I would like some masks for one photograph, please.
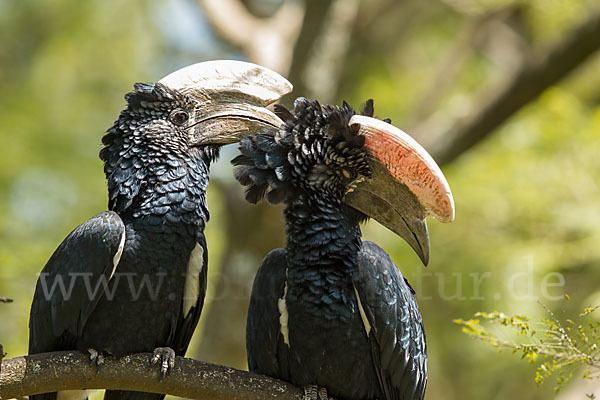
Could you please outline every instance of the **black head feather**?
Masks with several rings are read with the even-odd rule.
[[[345,194],[361,180],[370,177],[371,173],[367,158],[364,136],[359,135],[359,126],[349,124],[350,119],[356,112],[345,102],[340,106],[322,106],[316,101],[310,101],[304,98],[298,98],[294,103],[293,113],[280,105],[275,105],[275,112],[284,122],[279,130],[271,130],[243,138],[239,147],[241,154],[231,162],[237,167],[234,173],[235,178],[246,187],[246,199],[254,204],[266,196],[268,201],[273,204],[291,200],[299,195],[307,195],[311,198],[332,202],[341,203]],[[368,100],[363,110],[363,115],[373,115],[373,100]]]
[[[208,164],[218,156],[219,148],[215,146],[193,147],[188,144],[189,136],[185,122],[196,106],[195,100],[183,94],[174,91],[162,84],[136,83],[133,91],[124,96],[128,105],[102,139],[103,147],[99,154],[103,163],[109,191],[109,209],[120,213],[130,210],[138,214],[142,208],[144,213],[159,213],[166,210],[166,206],[175,205],[196,196],[195,191],[204,191],[206,184],[199,184],[193,190],[188,187],[181,189],[183,180],[208,181]],[[170,195],[169,200],[160,196]]]
[[[371,117],[373,117],[374,111],[374,103],[372,99],[368,99],[365,103],[365,104],[361,113],[361,115]]]

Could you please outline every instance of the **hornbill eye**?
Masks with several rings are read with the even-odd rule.
[[[188,121],[190,115],[186,112],[181,110],[174,110],[170,115],[170,121],[176,125],[180,125],[180,126],[184,124]]]
[[[342,169],[342,176],[348,180],[356,179],[357,175],[356,171],[348,169]]]

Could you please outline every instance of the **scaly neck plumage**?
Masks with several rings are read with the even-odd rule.
[[[288,256],[288,264],[290,268],[303,271],[318,269],[325,269],[352,276],[357,270],[357,258],[361,243],[361,233],[358,222],[350,209],[341,203],[337,204],[324,202],[317,199],[311,199],[305,196],[301,196],[286,206],[284,212],[287,228],[287,238],[286,249]]]

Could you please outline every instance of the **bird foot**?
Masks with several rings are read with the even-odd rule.
[[[151,360],[152,365],[156,365],[160,360],[161,362],[160,370],[161,374],[161,378],[164,378],[168,372],[174,368],[175,359],[176,355],[173,349],[166,347],[159,347],[154,350],[152,359]]]
[[[89,348],[88,351],[90,355],[90,365],[96,365],[99,372],[103,365],[104,365],[105,357],[102,353],[92,348]]]
[[[303,400],[335,400],[329,397],[327,391],[326,387],[319,387],[316,385],[308,385],[304,387],[304,396]]]

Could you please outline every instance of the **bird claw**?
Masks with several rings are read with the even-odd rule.
[[[168,347],[159,347],[154,350],[152,359],[151,360],[152,365],[156,365],[160,360],[161,362],[160,370],[161,374],[161,378],[164,378],[168,372],[174,368],[176,354],[175,354],[174,350]]]
[[[104,364],[105,358],[103,354],[92,348],[89,348],[88,351],[90,354],[90,365],[96,365],[98,369],[98,373]]]
[[[309,385],[304,387],[304,395],[303,400],[318,400],[318,389],[317,385]]]
[[[334,399],[329,397],[327,391],[328,390],[324,387],[320,387],[322,388],[319,388],[319,400],[334,400]]]
[[[308,385],[304,387],[304,395],[303,400],[335,400],[329,397],[327,391],[326,387],[319,387],[316,385]]]

